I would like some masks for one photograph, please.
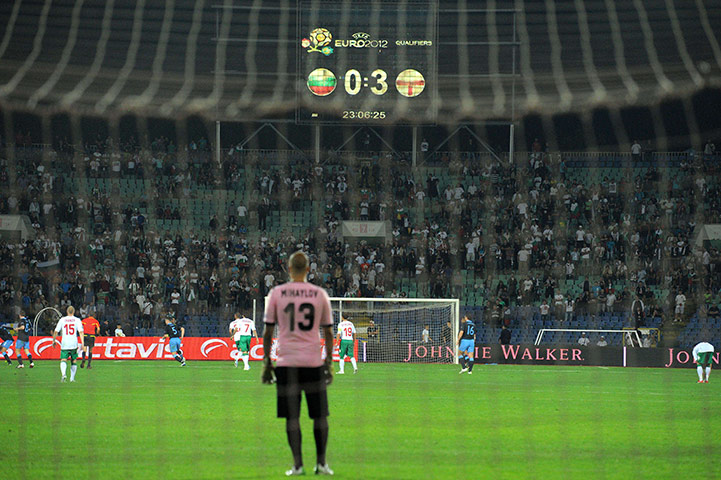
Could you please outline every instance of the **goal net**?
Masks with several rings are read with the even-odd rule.
[[[457,353],[454,340],[457,336],[459,325],[459,299],[355,298],[331,297],[334,325],[337,325],[342,317],[353,322],[356,328],[356,337],[358,344],[358,359],[363,362],[451,363],[456,362]]]
[[[535,345],[540,345],[544,343],[579,343],[578,341],[581,336],[586,336],[588,339],[588,345],[597,346],[623,346],[638,347],[649,346],[657,344],[659,339],[659,331],[655,328],[631,329],[575,329],[553,328],[544,328],[539,330],[535,341]]]

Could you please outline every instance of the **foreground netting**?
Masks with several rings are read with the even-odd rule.
[[[0,104],[53,112],[59,108],[99,114],[132,110],[168,116],[197,113],[225,120],[257,118],[294,110],[299,79],[295,61],[299,53],[306,54],[297,32],[298,4],[290,0],[178,2],[147,2],[90,0],[73,2],[28,2],[13,0],[0,7]],[[513,71],[519,73],[515,95],[519,113],[530,111],[558,112],[590,106],[656,104],[668,95],[698,91],[720,76],[721,52],[713,26],[721,21],[714,1],[678,2],[649,0],[590,2],[489,2],[481,8],[471,1],[445,0],[438,1],[438,94],[447,119],[458,114],[470,119],[508,118],[514,100]],[[383,5],[383,0],[338,2],[341,16],[348,23],[355,4]],[[362,32],[390,38],[389,32]],[[393,34],[403,35],[402,23]]]

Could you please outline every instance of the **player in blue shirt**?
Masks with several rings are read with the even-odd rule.
[[[464,316],[459,333],[457,341],[459,348],[459,361],[461,364],[462,368],[459,373],[460,374],[467,372],[471,375],[474,363],[475,337],[475,324],[470,320],[468,316]]]
[[[17,368],[24,368],[21,354],[24,349],[31,369],[34,365],[30,351],[30,340],[29,336],[32,330],[32,326],[30,321],[26,315],[21,311],[17,330],[17,338],[15,346],[16,350],[17,360],[19,364]]]
[[[0,352],[4,357],[8,365],[12,365],[10,358],[7,353],[7,350],[12,347],[13,341],[13,337],[7,329],[7,325],[0,325]]]
[[[171,316],[167,316],[165,319],[166,327],[166,332],[164,336],[170,338],[169,347],[170,351],[174,356],[175,360],[179,362],[182,367],[186,365],[182,350],[181,349],[181,344],[185,331],[183,327],[177,325]]]

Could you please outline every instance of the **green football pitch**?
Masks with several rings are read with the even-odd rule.
[[[476,365],[472,376],[459,374],[453,365],[360,364],[360,373],[337,376],[329,391],[331,413],[328,461],[338,478],[354,479],[641,478],[721,478],[720,371],[712,372],[710,384],[697,384],[695,369],[644,369]],[[94,362],[92,370],[78,369],[77,382],[60,384],[58,361],[42,361],[33,369],[18,370],[0,365],[2,447],[0,455],[5,472],[14,478],[173,479],[230,479],[281,478],[291,462],[283,421],[275,417],[275,387],[260,384],[260,363],[247,372],[229,362],[189,362],[185,369],[172,362]],[[311,473],[315,454],[311,420],[302,418],[305,469]]]

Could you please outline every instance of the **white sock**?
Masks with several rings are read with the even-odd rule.
[[[354,370],[357,370],[357,363],[355,357],[351,357],[351,363],[352,365]]]
[[[710,365],[706,367],[706,381],[708,381],[710,376],[711,368],[711,366]]]
[[[67,363],[63,361],[64,362],[60,362],[60,368],[62,377],[66,377]]]
[[[245,355],[241,357],[243,361],[245,367],[248,368],[249,366],[249,362],[248,364],[249,358],[249,356],[247,355]]]
[[[703,367],[701,366],[697,366],[697,370],[699,378],[699,381],[703,381]]]
[[[77,369],[77,365],[73,364],[72,366],[71,364],[71,369],[70,380],[72,381],[74,380]]]
[[[342,372],[344,371],[344,365],[345,361],[344,358],[341,358],[339,362],[339,371]]]

